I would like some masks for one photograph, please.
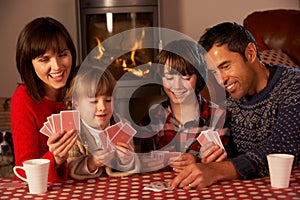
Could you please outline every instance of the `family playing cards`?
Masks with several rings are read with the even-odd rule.
[[[45,122],[43,127],[40,130],[40,132],[49,137],[53,134],[61,130],[63,130],[68,131],[73,129],[79,131],[80,129],[80,115],[78,110],[64,110],[66,111],[62,111],[58,114],[52,114],[51,116],[47,117],[47,121]]]

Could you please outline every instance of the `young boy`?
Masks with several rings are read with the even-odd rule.
[[[148,152],[154,150],[173,151],[183,153],[179,159],[171,160],[170,165],[174,171],[179,172],[187,165],[200,161],[200,145],[196,139],[200,132],[209,128],[219,129],[223,128],[226,112],[216,104],[205,99],[200,95],[200,91],[205,87],[206,83],[207,70],[202,51],[198,43],[190,40],[176,40],[166,45],[156,58],[156,63],[158,63],[158,69],[164,91],[167,96],[167,100],[156,106],[151,108],[149,114],[142,122],[142,144],[142,152]],[[212,148],[217,152],[219,160],[226,159],[227,153],[216,144]],[[142,163],[142,171],[149,171],[147,163]],[[225,134],[225,129],[220,131]]]

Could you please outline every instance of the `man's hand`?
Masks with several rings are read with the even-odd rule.
[[[175,188],[177,187],[182,188],[187,190],[193,188],[197,188],[195,189],[207,187],[220,180],[230,180],[238,178],[239,176],[236,171],[235,167],[233,165],[230,161],[223,161],[223,162],[201,163],[194,163],[188,166],[177,175],[173,180],[169,182],[169,185]]]

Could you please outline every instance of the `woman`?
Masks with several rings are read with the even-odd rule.
[[[11,119],[14,147],[15,165],[21,166],[24,161],[30,159],[45,158],[50,160],[49,178],[49,182],[59,182],[65,180],[68,175],[67,160],[68,152],[75,142],[77,137],[77,130],[72,130],[67,132],[63,130],[56,132],[48,138],[39,131],[47,120],[47,117],[53,114],[65,109],[64,99],[66,90],[69,86],[72,79],[76,72],[76,54],[74,44],[67,30],[61,23],[54,19],[47,17],[42,17],[33,20],[24,27],[19,36],[17,44],[16,57],[17,68],[23,83],[18,85],[12,97],[11,108]]]

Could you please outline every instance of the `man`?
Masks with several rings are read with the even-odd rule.
[[[218,162],[202,163],[195,163],[188,166],[171,181],[170,185],[174,187],[180,187],[185,189],[206,187],[220,180],[230,180],[239,178],[246,179],[268,176],[268,167],[266,155],[272,153],[286,153],[295,155],[294,165],[299,164],[300,144],[300,71],[296,69],[277,65],[273,66],[265,65],[261,62],[257,48],[256,42],[250,32],[243,27],[235,23],[225,22],[208,29],[206,33],[201,37],[199,42],[207,51],[206,58],[209,70],[214,73],[217,79],[224,84],[225,89],[230,97],[227,100],[228,118],[230,122],[231,136],[229,144],[228,155],[230,159]],[[214,152],[204,159],[213,161],[217,159],[218,155]]]

